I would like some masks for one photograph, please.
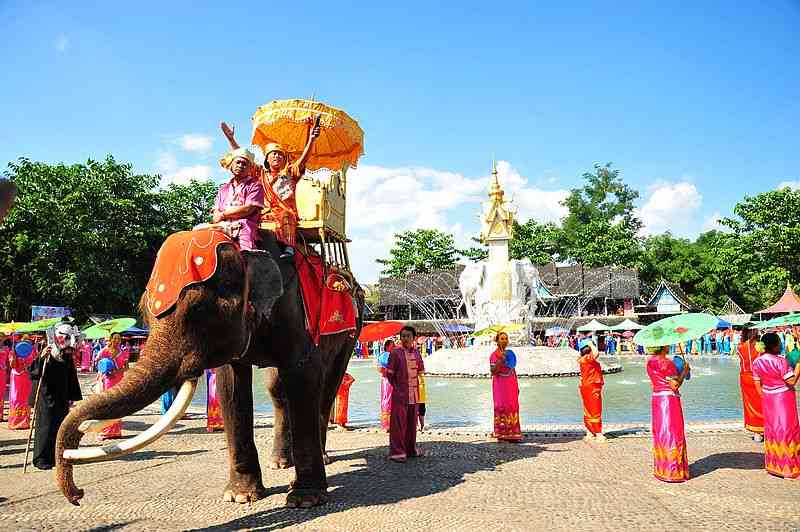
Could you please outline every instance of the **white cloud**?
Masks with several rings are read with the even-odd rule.
[[[558,222],[568,213],[568,209],[560,204],[569,194],[568,190],[562,189],[547,191],[534,186],[530,186],[527,179],[523,177],[506,161],[501,161],[497,163],[498,178],[502,186],[507,190],[518,209],[518,220],[534,219],[540,222]]]
[[[171,183],[180,184],[188,184],[193,178],[200,181],[210,179],[213,171],[209,165],[201,165],[179,166],[175,155],[169,152],[163,152],[159,156],[156,166],[162,177],[161,184],[166,185]]]
[[[348,236],[353,240],[349,254],[357,277],[363,282],[375,282],[381,268],[374,259],[387,257],[396,233],[415,228],[435,228],[453,235],[458,248],[474,245],[470,239],[480,231],[479,216],[482,210],[481,202],[486,200],[490,176],[467,177],[459,173],[420,167],[387,168],[378,166],[362,165],[348,173]],[[565,190],[546,191],[530,185],[528,179],[520,175],[508,162],[500,161],[498,165],[498,180],[519,210],[518,218],[524,220],[531,218],[541,221],[556,221],[567,212],[559,203],[569,192]]]
[[[712,214],[704,217],[702,227],[703,232],[714,230],[719,231],[730,231],[730,228],[722,225],[719,222],[722,217],[719,211],[716,211]]]
[[[646,202],[636,213],[641,219],[644,225],[642,232],[645,236],[669,231],[678,236],[693,236],[696,232],[695,217],[702,204],[702,197],[695,185],[687,181],[682,181],[676,183],[662,182],[653,186]]]
[[[800,181],[794,180],[790,181],[786,181],[782,182],[778,185],[777,189],[789,188],[793,190],[797,190],[800,189]]]
[[[211,149],[213,140],[210,136],[190,133],[179,136],[176,140],[176,143],[185,151],[189,152],[208,153]]]
[[[69,45],[69,39],[65,35],[61,34],[57,38],[55,42],[55,48],[57,51],[62,53],[65,52]]]

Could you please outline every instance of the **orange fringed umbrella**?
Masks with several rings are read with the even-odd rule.
[[[364,326],[359,336],[359,341],[364,343],[381,340],[398,334],[404,325],[402,322],[394,321],[382,321],[368,324]]]
[[[364,134],[357,122],[343,111],[312,100],[292,99],[288,100],[276,100],[260,107],[252,118],[253,124],[252,144],[263,147],[272,142],[279,143],[287,150],[293,159],[299,157],[307,143],[309,128],[319,116],[321,133],[314,145],[305,167],[310,170],[328,169],[338,170],[344,167],[355,167],[359,158],[364,152]]]

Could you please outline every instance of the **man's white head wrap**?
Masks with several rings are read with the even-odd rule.
[[[232,151],[230,155],[231,155],[231,161],[232,161],[239,157],[243,158],[249,161],[251,164],[255,162],[255,156],[253,152],[246,148],[239,148]]]

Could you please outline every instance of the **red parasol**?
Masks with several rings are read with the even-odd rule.
[[[363,343],[380,340],[393,336],[399,333],[404,325],[402,322],[392,321],[385,321],[381,322],[370,323],[363,328],[359,337],[359,341]]]

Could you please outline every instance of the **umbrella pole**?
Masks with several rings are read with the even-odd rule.
[[[24,458],[23,473],[24,475],[27,471],[28,459],[30,448],[30,444],[35,426],[36,422],[36,416],[40,394],[41,385],[44,379],[46,369],[49,358],[49,354],[43,362],[42,371],[37,386],[32,413],[28,436],[27,437],[26,450]]]

